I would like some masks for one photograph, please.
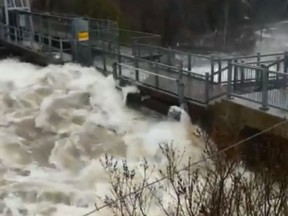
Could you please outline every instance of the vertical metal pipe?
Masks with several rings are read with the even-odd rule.
[[[268,72],[267,68],[265,65],[261,65],[263,77],[262,80],[262,103],[261,101],[262,106],[259,108],[264,111],[265,111],[269,109],[268,106],[268,87],[269,71]]]
[[[232,66],[232,60],[229,60],[228,63],[228,67],[227,82],[227,98],[230,99],[232,98],[232,71],[233,73]]]
[[[210,99],[209,93],[210,83],[210,73],[208,72],[206,73],[205,74],[205,91],[204,95],[205,93],[204,99],[205,97],[205,103],[208,104]]]
[[[212,56],[211,61],[211,82],[214,82],[214,69],[215,71],[214,66],[214,59]]]

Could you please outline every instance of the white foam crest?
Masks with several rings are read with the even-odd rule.
[[[74,64],[66,64],[62,66],[52,65],[42,68],[10,59],[0,61],[0,70],[11,72],[9,76],[0,75],[0,119],[8,127],[0,127],[0,160],[5,168],[2,170],[5,183],[10,186],[5,187],[4,193],[13,192],[18,193],[20,198],[31,215],[68,215],[85,212],[92,208],[97,197],[104,199],[105,195],[109,194],[109,181],[106,173],[99,161],[105,153],[115,156],[117,160],[126,158],[129,166],[137,170],[135,179],[140,182],[144,175],[140,160],[146,157],[149,165],[149,171],[157,170],[166,164],[159,149],[159,144],[172,143],[175,149],[180,152],[186,150],[181,159],[181,164],[184,165],[188,159],[198,160],[201,156],[202,146],[197,143],[200,141],[191,139],[193,128],[189,126],[190,120],[186,113],[182,111],[180,122],[170,121],[162,121],[145,116],[130,110],[125,105],[125,100],[127,93],[137,91],[132,87],[123,88],[122,93],[117,90],[112,76],[105,77],[92,68],[84,68]],[[105,210],[95,215],[111,215],[111,212]],[[155,172],[151,177],[151,181],[159,178],[159,173]],[[16,210],[20,207],[10,205],[12,198],[5,203]],[[38,201],[34,204],[31,199]],[[36,197],[30,198],[34,193]],[[59,202],[58,196],[62,197]],[[119,161],[118,166],[122,166]],[[10,170],[16,168],[20,170]],[[19,77],[15,77],[21,73]],[[0,191],[4,188],[0,187]]]

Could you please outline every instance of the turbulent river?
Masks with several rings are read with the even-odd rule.
[[[106,77],[92,68],[84,68],[74,64],[67,64],[63,66],[52,65],[45,67],[41,67],[11,59],[0,60],[0,110],[1,114],[0,129],[0,214],[18,216],[26,215],[49,216],[82,215],[103,204],[104,197],[110,193],[110,181],[107,173],[100,162],[107,155],[113,156],[115,161],[126,159],[128,166],[135,168],[136,174],[140,180],[142,175],[140,166],[145,157],[150,170],[159,170],[167,163],[159,149],[159,143],[172,143],[175,149],[181,151],[185,149],[178,166],[186,164],[189,157],[194,161],[199,160],[202,156],[203,147],[200,140],[195,139],[193,126],[190,126],[188,117],[183,113],[180,123],[164,117],[150,115],[130,109],[125,106],[125,95],[134,88],[128,87],[120,91],[115,88],[114,79],[110,76]],[[92,215],[112,215],[108,207]],[[148,215],[157,215],[156,204],[151,203],[151,210]],[[151,172],[151,182],[159,177],[159,172]],[[170,200],[159,193],[165,205],[169,205]]]

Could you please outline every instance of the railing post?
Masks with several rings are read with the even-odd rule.
[[[113,76],[114,80],[117,80],[118,76],[117,78],[117,64],[115,61],[112,66],[113,70],[112,73],[113,71]]]
[[[288,74],[288,53],[286,52],[285,51],[284,60],[284,73],[287,74]],[[283,80],[283,84],[282,88],[286,88],[287,84],[287,75],[284,75]]]
[[[159,88],[159,75],[158,77],[159,71],[158,63],[156,60],[155,65],[155,72],[157,75],[155,77],[155,87],[158,88]]]
[[[34,33],[33,35],[31,28],[29,31],[30,36],[30,40],[31,48],[35,47],[34,46]]]
[[[41,30],[40,32],[44,30],[44,27],[43,18],[44,17],[40,16],[40,24],[41,28],[40,26]],[[39,36],[39,43],[42,44],[43,44],[42,38],[43,40],[43,38]]]
[[[228,99],[232,99],[232,71],[233,73],[232,66],[232,60],[230,60],[228,61],[228,65],[227,80],[227,97]]]
[[[257,70],[256,71],[255,83],[257,83],[261,82],[261,71]],[[260,67],[261,55],[260,53],[257,53],[257,67]]]
[[[167,62],[167,63],[170,67],[172,64],[172,51],[170,47],[168,50],[168,54],[167,59],[168,57]],[[170,68],[168,68],[168,72],[170,72]]]
[[[261,56],[261,54],[259,53],[257,53],[257,66],[260,66]]]
[[[263,77],[262,75],[262,106],[260,108],[261,110],[266,111],[269,109],[268,106],[268,85],[269,73],[266,66],[265,65],[261,65]]]
[[[243,84],[245,79],[245,72],[243,67],[241,67],[240,72],[240,83]],[[241,61],[241,64],[244,64],[244,61]]]
[[[60,58],[63,62],[63,42],[61,37],[59,41],[60,45]]]
[[[185,97],[184,93],[185,89],[184,82],[183,84],[182,80],[178,80],[177,82],[178,86],[178,93],[180,108],[185,109],[183,110],[187,110],[186,102],[185,101]]]
[[[140,56],[140,48],[139,48],[137,39],[134,38],[132,44],[133,42],[132,47],[132,55],[135,56]]]
[[[139,42],[140,41],[136,40],[136,56],[139,57],[141,56],[141,45],[140,47]]]
[[[185,99],[185,87],[183,81],[183,62],[181,61],[180,65],[178,78],[177,82],[178,86],[178,94],[180,107],[185,110],[187,110]]]
[[[277,57],[276,71],[279,72],[280,70],[280,57]],[[279,76],[280,75],[276,74],[276,79],[277,87],[279,87]]]
[[[14,30],[15,38],[15,43],[18,44],[18,29],[19,28],[15,27],[15,32]]]
[[[235,90],[237,86],[238,71],[238,66],[234,65],[234,72],[233,76],[232,80],[233,78],[233,84]],[[238,61],[236,58],[234,61],[237,65]]]
[[[153,51],[152,46],[150,49],[148,45],[147,49],[148,49],[149,56],[151,59],[153,55]],[[150,64],[149,64],[151,68],[153,64],[152,62],[153,62],[150,58],[149,62],[150,60]]]
[[[205,74],[205,97],[204,95],[205,99],[205,103],[208,104],[210,99],[209,96],[210,81],[210,74],[211,73],[207,72]]]
[[[105,45],[105,41],[102,41],[102,45],[103,53],[102,57],[103,63],[103,67],[104,73],[105,75],[107,71],[106,60],[106,52]]]
[[[222,68],[222,62],[220,58],[218,61],[219,68],[218,66],[218,83],[221,84],[222,78],[222,70],[221,72]]]
[[[192,57],[190,53],[188,55],[188,70],[191,71],[192,69]]]
[[[133,39],[132,44],[132,56],[136,56],[136,43],[135,39]]]
[[[139,81],[139,61],[137,55],[135,58],[134,56],[134,60],[135,74],[135,80],[138,81]]]
[[[122,60],[120,48],[119,42],[117,46],[118,46],[118,52],[117,50],[118,54],[118,73],[120,77],[122,74],[122,65],[121,67]]]
[[[183,61],[181,60],[179,68],[178,79],[181,80],[182,83],[183,75]]]
[[[214,70],[215,72],[214,65],[214,57],[211,57],[211,82],[214,82]]]

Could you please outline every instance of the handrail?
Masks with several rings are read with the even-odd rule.
[[[60,13],[62,14],[55,12],[48,12],[51,16],[55,16],[64,17],[70,18],[79,17],[79,15],[74,14]],[[110,22],[112,24],[116,24],[118,27],[118,25],[117,21],[109,19],[106,19],[92,18],[84,16],[83,18],[86,19],[93,21],[101,21]],[[39,14],[44,13],[42,14],[46,13],[47,14],[47,11],[35,10],[35,8],[32,12],[38,13]]]
[[[193,76],[196,78],[204,79],[206,78],[205,75],[204,75],[187,70],[183,69],[184,68],[177,67],[170,65],[164,64],[159,62],[155,62],[144,59],[142,59],[138,58],[137,60],[139,63],[144,62],[142,63],[153,64],[157,64],[157,66],[159,66],[163,68],[170,69],[174,72],[177,71],[177,72],[182,69],[183,73],[187,73],[188,75]],[[127,59],[135,61],[135,58],[134,57],[126,56],[125,55],[124,59]]]
[[[214,72],[213,74],[212,72],[212,75],[216,75],[221,73],[222,72],[226,70],[228,70],[229,66],[227,66],[223,68]]]
[[[239,60],[248,59],[260,57],[260,58],[271,57],[283,55],[285,55],[286,52],[281,52],[277,53],[265,54],[260,54],[259,52],[259,54],[244,56],[232,56],[229,58],[217,58],[220,60],[224,61],[235,60]]]
[[[179,50],[169,48],[158,46],[148,44],[138,43],[136,41],[136,46],[138,46],[143,47],[156,49],[161,50],[167,51],[171,52],[171,51],[179,54],[186,55],[190,55],[196,57],[202,58],[207,60],[211,60],[211,57],[208,57],[204,55],[197,54],[193,54]]]
[[[163,78],[174,81],[178,81],[178,79],[173,78],[163,75],[156,73],[151,72],[144,69],[139,68],[135,67],[125,64],[121,63],[117,63],[117,65],[124,66],[124,67],[136,70],[139,70],[143,72],[148,74],[157,76]]]
[[[272,66],[273,66],[275,62],[275,60],[266,60],[266,61],[252,62],[246,62],[244,63],[248,65],[255,64],[259,64],[272,63],[271,67]],[[276,61],[276,64],[282,61],[283,61],[283,59],[280,61]],[[268,64],[267,66],[269,66]]]
[[[281,59],[280,59],[274,62],[269,65],[267,65],[267,67],[271,67],[278,64],[279,63],[284,62],[284,60],[285,58]]]
[[[262,67],[255,66],[245,65],[247,64],[235,63],[230,63],[231,65],[240,67],[245,68],[257,70],[262,71],[264,70]],[[279,75],[283,75],[287,76],[287,73],[280,72],[271,70],[265,68],[265,71],[266,71],[270,73],[274,73]]]
[[[0,28],[4,29],[5,30],[4,34],[16,37],[16,39],[11,41],[13,41],[13,43],[18,44],[19,40],[17,40],[17,37],[19,33],[20,32],[27,33],[31,36],[37,36],[42,39],[39,40],[41,41],[36,41],[41,47],[40,48],[41,52],[46,52],[42,49],[45,47],[47,47],[49,48],[48,52],[50,52],[50,53],[54,51],[60,52],[61,58],[62,60],[64,52],[72,51],[70,50],[72,49],[64,48],[66,49],[61,48],[61,44],[60,47],[60,48],[54,46],[50,46],[46,44],[41,42],[43,39],[47,39],[51,41],[52,42],[57,42],[61,43],[66,42],[70,42],[70,40],[66,40],[61,38],[59,39],[54,38],[50,36],[50,37],[37,32],[34,32],[25,28],[21,28],[7,25],[5,24],[1,24],[0,22]],[[35,42],[34,38],[33,41],[26,41],[29,43],[31,42],[31,44],[30,45],[33,46],[33,42]],[[15,30],[12,32],[8,31],[10,30]],[[4,37],[3,40],[5,37],[4,35]]]

